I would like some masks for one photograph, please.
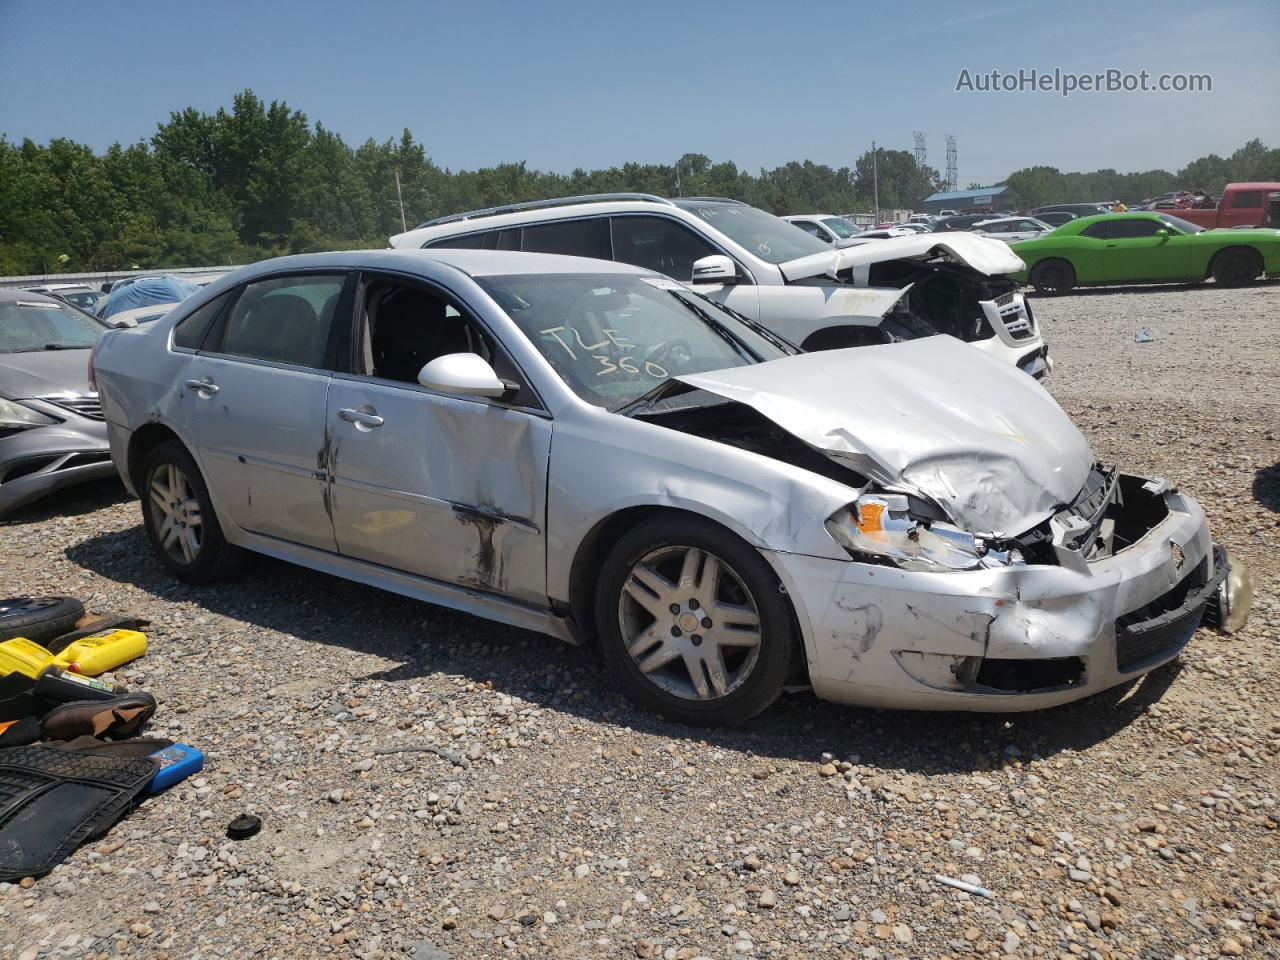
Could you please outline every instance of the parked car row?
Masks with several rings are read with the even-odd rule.
[[[765,709],[787,684],[804,683],[835,702],[925,709],[1015,711],[1072,701],[1133,679],[1176,656],[1206,616],[1243,618],[1248,601],[1225,586],[1234,561],[1212,541],[1201,505],[1163,481],[1103,468],[1063,411],[1037,382],[991,353],[946,336],[895,337],[848,349],[803,352],[746,314],[771,295],[811,289],[857,316],[912,321],[882,305],[907,299],[904,287],[929,291],[922,307],[967,316],[1016,261],[1007,244],[967,234],[921,235],[838,250],[761,212],[720,200],[668,201],[613,198],[460,214],[393,238],[395,250],[307,255],[263,262],[221,279],[153,324],[104,333],[91,360],[117,471],[138,497],[155,556],[185,582],[213,582],[252,551],[578,643],[594,637],[619,683],[635,700],[684,723],[739,723]],[[530,252],[551,245],[573,246],[576,256]],[[814,315],[810,299],[785,300]]]
[[[1022,262],[1000,242],[960,232],[943,238],[907,234],[850,246],[831,244],[795,225],[756,208],[725,198],[663,198],[642,194],[605,194],[486,209],[439,218],[390,239],[395,248],[488,249],[556,253],[629,263],[668,275],[808,351],[888,342],[945,332],[983,349],[1036,377],[1051,369],[1047,351],[1033,316],[1009,276],[1022,268]]]

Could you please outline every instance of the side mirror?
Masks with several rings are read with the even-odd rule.
[[[507,385],[501,380],[488,362],[475,353],[457,353],[438,357],[427,363],[418,373],[418,382],[423,386],[441,393],[492,398],[500,398],[507,392]]]
[[[116,320],[108,319],[106,322],[114,329],[119,329],[132,328],[138,326],[137,321],[131,318],[124,318]]]
[[[729,284],[734,283],[738,280],[737,266],[730,257],[723,255],[711,255],[697,260],[692,264],[691,283],[696,284]]]
[[[1156,235],[1162,242],[1167,241],[1170,235],[1168,230],[1164,228],[1161,228],[1156,231]]]

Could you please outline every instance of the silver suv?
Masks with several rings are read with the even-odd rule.
[[[1030,308],[1009,276],[1024,268],[1022,261],[1001,242],[963,233],[895,238],[838,250],[775,216],[732,199],[691,197],[672,199],[629,193],[592,195],[490,208],[438,218],[390,239],[393,248],[484,249],[553,253],[618,261],[665,273],[808,350],[870,345],[944,333],[970,343],[1040,378],[1052,367]]]

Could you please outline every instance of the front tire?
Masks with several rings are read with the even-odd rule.
[[[1073,266],[1067,261],[1060,259],[1049,259],[1036,264],[1029,274],[1028,280],[1035,288],[1037,292],[1043,295],[1060,295],[1068,292],[1076,285],[1076,276]]]
[[[207,487],[193,458],[180,441],[172,440],[156,446],[148,455],[144,463],[141,493],[144,524],[153,547],[162,561],[179,579],[192,584],[208,583],[223,578],[235,570],[242,562],[243,552],[226,542],[212,504]]]
[[[1214,258],[1212,270],[1213,279],[1220,285],[1231,287],[1241,286],[1253,282],[1262,271],[1262,261],[1258,253],[1250,248],[1236,247],[1222,251]]]
[[[762,712],[776,700],[791,673],[798,644],[791,609],[771,568],[754,548],[729,531],[701,518],[662,516],[639,525],[620,539],[604,562],[596,604],[596,619],[603,657],[631,699],[674,720],[693,725],[737,725]]]

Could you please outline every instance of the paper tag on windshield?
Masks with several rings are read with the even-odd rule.
[[[666,277],[641,277],[642,281],[660,290],[673,291],[683,291],[688,289],[685,285]]]

